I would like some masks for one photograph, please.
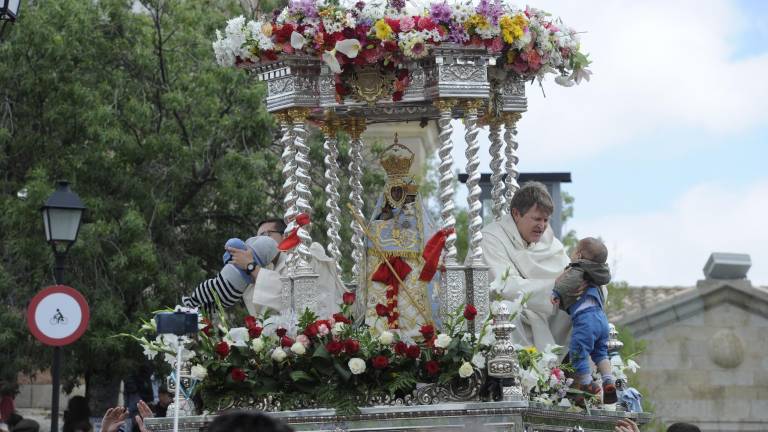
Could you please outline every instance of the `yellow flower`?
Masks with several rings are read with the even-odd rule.
[[[525,350],[527,352],[531,355],[535,354],[538,352],[535,346],[529,346],[531,347],[526,347]]]
[[[374,28],[375,32],[378,39],[383,40],[389,39],[392,33],[392,28],[388,25],[384,19],[380,19],[375,23]]]
[[[512,44],[516,38],[517,39],[521,38],[524,34],[524,29],[527,25],[527,19],[522,15],[517,15],[513,18],[505,14],[499,21],[499,25],[501,29],[503,40],[507,43]]]
[[[490,25],[486,18],[481,15],[476,14],[471,16],[466,20],[465,24],[468,31],[472,31],[478,29],[487,29]]]

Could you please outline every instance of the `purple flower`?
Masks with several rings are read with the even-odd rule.
[[[492,5],[490,0],[480,0],[480,2],[476,8],[476,13],[485,17],[489,20],[492,25],[498,25],[498,21],[504,12],[503,7],[500,0],[496,0]]]
[[[388,3],[390,7],[398,11],[401,11],[405,6],[405,0],[388,0]]]
[[[289,9],[292,14],[301,14],[306,17],[313,18],[318,16],[318,12],[313,0],[291,0],[288,5]]]
[[[448,40],[453,43],[462,44],[468,41],[469,37],[462,25],[456,24],[455,23],[450,26],[448,37]]]
[[[430,7],[430,16],[434,21],[447,23],[450,22],[452,15],[452,10],[450,6],[445,2],[441,3],[432,3]]]
[[[363,10],[365,6],[365,2],[363,1],[359,1],[355,4],[355,8],[360,11],[362,11]]]

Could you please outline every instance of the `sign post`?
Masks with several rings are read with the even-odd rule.
[[[54,285],[41,290],[31,301],[27,311],[27,324],[34,337],[44,344],[54,347],[54,355],[52,369],[52,432],[57,432],[58,422],[60,383],[61,347],[72,343],[79,339],[87,329],[90,316],[88,304],[83,295],[73,288],[65,285]]]

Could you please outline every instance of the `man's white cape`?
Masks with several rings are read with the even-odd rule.
[[[548,226],[540,241],[529,245],[522,238],[511,215],[504,215],[501,220],[487,225],[483,230],[482,246],[486,261],[490,267],[490,280],[496,282],[491,286],[499,286],[502,297],[512,300],[521,292],[532,294],[523,312],[516,323],[518,327],[513,337],[515,343],[525,346],[535,346],[540,352],[549,344],[567,346],[570,335],[571,322],[569,316],[551,305],[550,298],[555,279],[563,270],[569,261],[562,244],[554,235],[552,229]],[[508,269],[508,277],[505,283],[499,281]]]

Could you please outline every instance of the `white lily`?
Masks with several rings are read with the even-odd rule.
[[[291,35],[290,40],[291,45],[293,48],[298,50],[303,48],[306,43],[306,38],[298,32],[294,31]]]
[[[337,74],[341,72],[341,67],[335,55],[336,53],[336,49],[329,51],[325,51],[322,55],[322,60],[328,65],[332,72]]]
[[[356,39],[346,39],[341,41],[336,42],[335,46],[335,50],[345,55],[350,58],[356,58],[358,54],[362,47],[360,42]]]

